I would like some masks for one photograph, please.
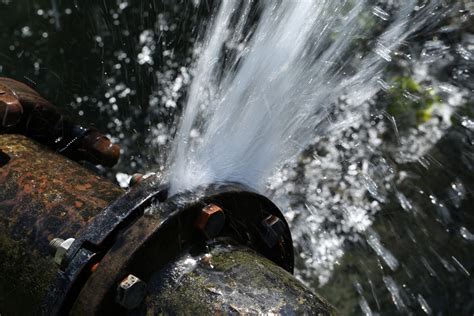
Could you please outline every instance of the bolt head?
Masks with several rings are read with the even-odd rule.
[[[262,232],[263,234],[263,239],[265,243],[266,243],[268,247],[273,248],[278,242],[281,238],[286,229],[286,225],[281,219],[274,215],[270,215],[262,221],[263,230]]]
[[[130,274],[121,281],[117,289],[116,302],[125,308],[130,310],[135,308],[139,306],[143,299],[146,293],[146,283],[137,277],[131,274]]]
[[[58,265],[59,265],[60,267],[67,252],[67,251],[75,240],[74,238],[70,238],[63,241],[59,244],[56,246],[56,250],[54,258],[54,262]]]
[[[224,226],[225,222],[225,214],[223,210],[218,206],[214,204],[210,204],[202,209],[195,222],[195,226],[208,238],[214,237],[218,235]]]

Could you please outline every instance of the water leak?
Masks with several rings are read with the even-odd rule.
[[[350,101],[352,109],[369,98],[377,91],[376,86],[382,70],[399,44],[422,25],[436,5],[435,1],[415,13],[416,1],[405,1],[393,12],[389,22],[371,40],[373,47],[368,51],[357,50],[357,39],[373,35],[361,22],[368,10],[388,18],[388,13],[363,1],[289,1],[260,3],[258,21],[249,27],[250,20],[249,13],[254,5],[253,1],[236,2],[223,0],[210,28],[196,67],[196,74],[191,85],[188,99],[175,141],[170,173],[171,192],[176,192],[202,184],[225,181],[238,181],[263,192],[270,176],[287,161],[293,158],[309,145],[314,137],[325,133],[339,123],[341,118],[331,115],[333,102],[345,95]],[[200,138],[192,137],[195,130],[199,131]]]

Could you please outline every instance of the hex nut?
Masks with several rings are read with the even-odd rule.
[[[286,229],[286,225],[281,219],[274,215],[270,215],[262,221],[263,231],[263,240],[267,245],[268,247],[273,248],[278,242]]]
[[[55,249],[54,261],[57,265],[61,266],[62,263],[67,251],[75,240],[75,238],[71,238],[64,240],[60,238],[53,238],[55,239],[51,240],[50,245],[53,249]]]
[[[223,210],[218,206],[214,204],[210,204],[202,209],[195,222],[195,227],[203,233],[206,238],[212,238],[217,236],[220,232],[224,226],[226,218]]]
[[[146,293],[146,283],[137,277],[131,274],[122,280],[117,288],[116,298],[116,302],[123,307],[130,310],[135,308],[139,306],[143,299]]]

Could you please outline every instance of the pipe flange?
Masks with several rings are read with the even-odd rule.
[[[251,248],[274,262],[289,272],[293,272],[293,249],[290,231],[287,223],[281,212],[269,199],[239,184],[212,185],[181,193],[167,198],[168,186],[159,184],[158,178],[152,177],[141,182],[98,215],[91,224],[71,245],[62,261],[62,266],[55,284],[51,288],[43,306],[43,313],[53,315],[68,313],[72,310],[81,314],[124,312],[123,307],[116,303],[118,284],[130,274],[146,282],[153,273],[171,261],[184,249],[200,243],[204,245],[207,239],[217,237],[230,237],[238,242]]]
[[[211,237],[230,237],[239,243],[250,247],[290,272],[293,270],[293,250],[290,232],[287,223],[278,208],[268,199],[240,185],[230,184],[202,188],[174,196],[161,203],[156,203],[148,208],[145,214],[126,230],[121,233],[116,242],[102,259],[98,268],[90,277],[79,295],[73,310],[73,314],[100,314],[105,313],[120,314],[125,312],[120,305],[115,303],[117,285],[128,275],[132,274],[147,282],[152,274],[178,256],[183,250],[200,244],[205,247],[205,241]],[[202,233],[202,223],[207,220],[208,225],[211,218],[214,233],[210,236]],[[269,230],[274,234],[268,237]]]

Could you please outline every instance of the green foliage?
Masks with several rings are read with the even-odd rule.
[[[428,121],[431,117],[432,111],[435,105],[441,102],[440,97],[430,88],[425,88],[410,77],[395,77],[392,86],[389,90],[387,96],[387,112],[393,116],[403,126],[415,126]]]

